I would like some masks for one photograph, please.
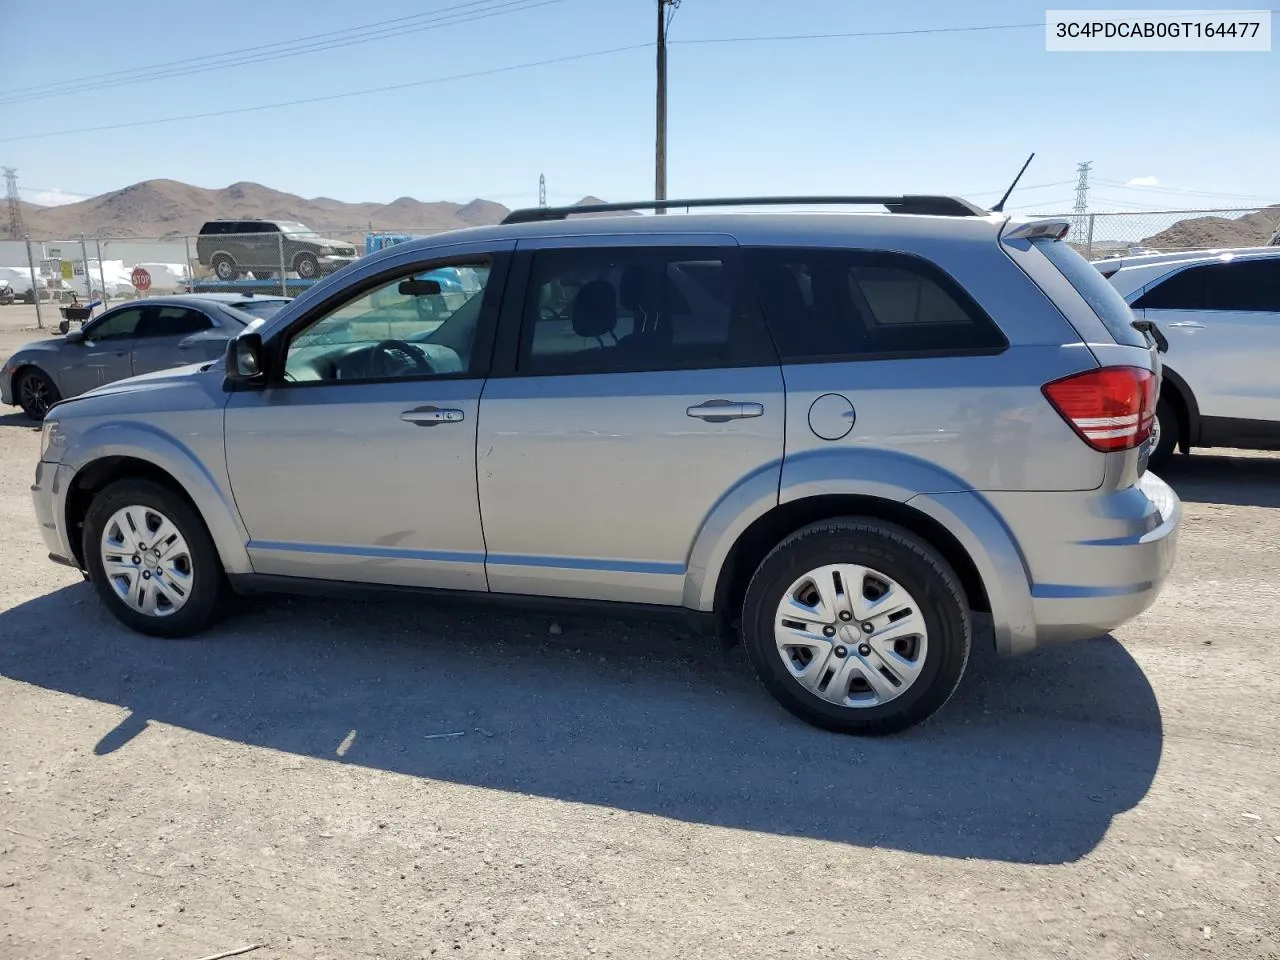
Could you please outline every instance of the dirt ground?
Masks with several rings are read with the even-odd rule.
[[[758,958],[783,956],[957,960],[1072,958],[1280,958],[1280,458],[1224,452],[1184,458],[1165,472],[1186,503],[1180,560],[1157,606],[1113,635],[1004,662],[980,650],[957,696],[933,722],[890,740],[866,741],[817,732],[783,714],[752,678],[740,654],[659,626],[573,620],[552,636],[547,619],[439,611],[412,599],[370,604],[279,599],[256,601],[206,636],[182,643],[143,639],[116,626],[75,572],[47,562],[28,499],[39,434],[19,415],[0,420],[0,706],[0,957],[188,960],[260,943],[249,959],[475,957]],[[0,354],[31,338],[23,308],[0,308]]]

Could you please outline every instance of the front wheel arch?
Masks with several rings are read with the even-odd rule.
[[[164,469],[144,460],[121,456],[103,458],[89,464],[74,475],[66,500],[66,529],[75,560],[81,569],[85,569],[85,559],[81,543],[84,523],[93,499],[99,492],[117,481],[127,479],[144,479],[167,488],[184,499],[203,522],[203,516],[194,500],[180,482]]]

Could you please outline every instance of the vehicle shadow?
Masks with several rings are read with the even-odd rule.
[[[1148,791],[1161,757],[1163,737],[1159,705],[1142,671],[1119,643],[1108,637],[999,661],[982,641],[959,693],[933,721],[893,738],[859,739],[810,729],[778,708],[750,674],[740,653],[651,624],[567,620],[563,636],[549,637],[547,619],[439,610],[405,599],[373,603],[279,599],[257,600],[201,638],[178,642],[143,638],[115,624],[86,584],[77,584],[0,613],[0,674],[29,684],[124,707],[131,715],[94,745],[95,754],[147,747],[138,737],[151,720],[250,745],[405,774],[740,829],[945,856],[1050,864],[1082,858],[1100,841],[1114,816],[1134,806]]]
[[[1190,455],[1174,455],[1157,472],[1177,493],[1181,499],[1188,502],[1226,504],[1240,506],[1280,507],[1280,456],[1236,456],[1195,452]]]
[[[0,427],[23,427],[34,430],[40,429],[40,423],[27,417],[25,413],[19,412],[8,414],[0,415]]]

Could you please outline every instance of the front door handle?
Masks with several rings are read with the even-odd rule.
[[[688,407],[686,411],[687,416],[714,423],[726,422],[732,420],[759,417],[763,415],[764,407],[761,403],[733,401],[722,399],[712,399],[697,405]]]
[[[1190,321],[1183,321],[1166,324],[1171,328],[1176,328],[1196,330],[1204,329],[1204,325],[1198,322]]]
[[[442,408],[429,405],[405,411],[401,415],[401,419],[406,422],[421,426],[431,426],[444,423],[456,423],[464,420],[463,410]]]

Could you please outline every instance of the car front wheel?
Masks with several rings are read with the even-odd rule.
[[[873,520],[851,518],[823,521],[800,529],[782,541],[761,563],[748,587],[742,618],[743,643],[759,679],[783,707],[810,724],[838,732],[872,735],[895,733],[927,719],[945,704],[960,682],[968,660],[971,638],[968,604],[956,574],[937,552],[902,527]]]
[[[166,638],[192,635],[210,624],[221,611],[226,593],[226,580],[213,542],[197,512],[186,500],[171,489],[147,480],[127,479],[106,486],[92,501],[84,523],[83,554],[90,578],[106,606],[121,622],[142,633]]]
[[[317,258],[313,255],[309,253],[303,253],[298,256],[295,262],[295,269],[299,277],[303,279],[311,279],[317,276],[319,272],[319,264]]]

